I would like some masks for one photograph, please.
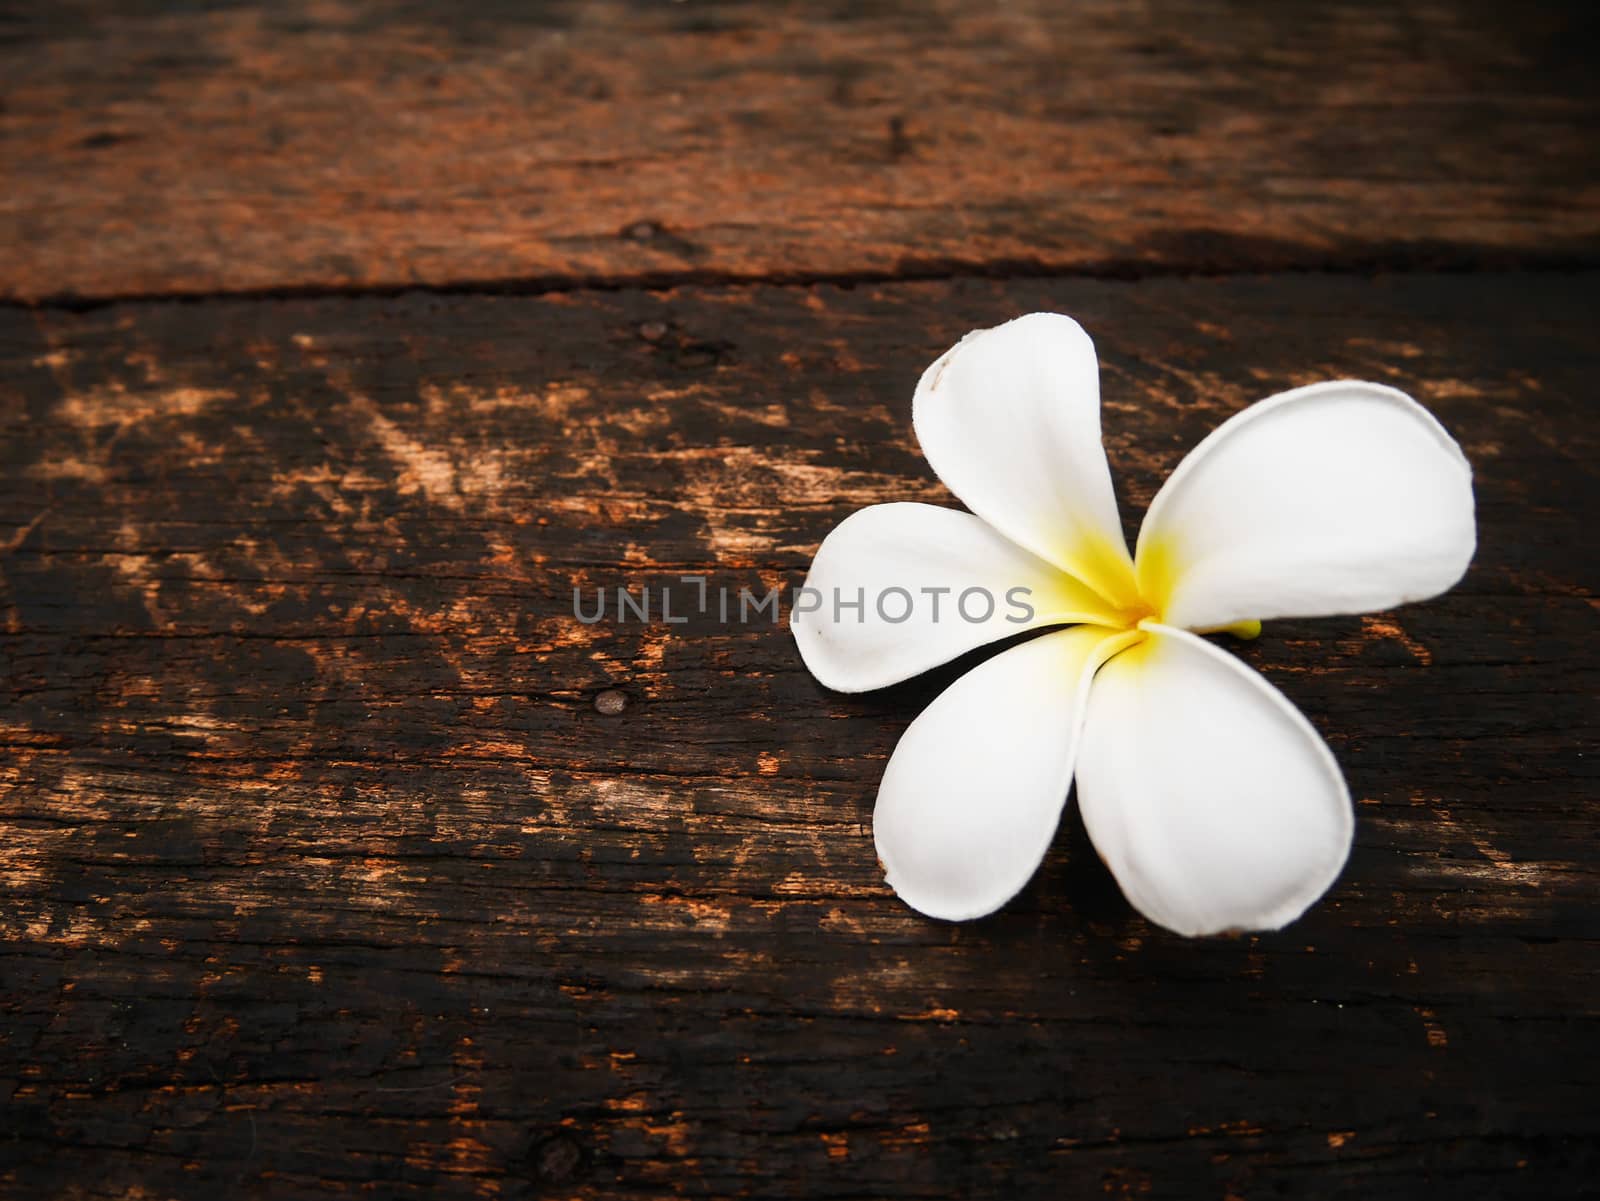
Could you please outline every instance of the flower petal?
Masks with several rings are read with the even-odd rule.
[[[1250,619],[1368,612],[1436,595],[1458,582],[1473,555],[1476,538],[1470,465],[1453,439],[1428,412],[1402,392],[1370,382],[1336,381],[1292,390],[1257,404],[1224,422],[1182,461],[1153,501],[1139,538],[1137,559],[1141,589],[1170,625],[1210,630]]]
[[[1265,679],[1234,657],[1190,633],[1150,623],[1151,637],[1104,664],[1090,691],[1077,779],[1078,801],[1089,834],[1128,898],[1150,921],[1191,937],[1234,929],[1277,929],[1297,917],[1331,885],[1347,857],[1354,822],[1347,789],[1331,752],[1300,712]]]
[[[1077,322],[1061,314],[1037,313],[970,334],[926,370],[914,394],[913,423],[924,453],[937,475],[958,498],[1007,537],[1086,582],[1120,606],[1134,604],[1131,569],[1101,438],[1098,369],[1093,343]]]
[[[836,690],[854,692],[883,687],[918,674],[973,649],[1026,630],[1048,625],[1107,620],[1105,603],[1083,585],[1010,542],[972,514],[913,502],[873,506],[852,514],[829,534],[819,549],[802,592],[796,593],[789,622],[805,663],[819,681]]]
[[[923,914],[948,920],[966,920],[994,911],[1021,890],[1035,872],[1050,843],[1071,783],[1086,692],[1095,665],[1130,636],[1088,626],[1051,633],[1011,648],[973,669],[940,694],[903,734],[883,775],[874,815],[874,840],[889,883],[903,900]]]

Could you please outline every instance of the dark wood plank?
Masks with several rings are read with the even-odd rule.
[[[402,0],[167,6],[63,0],[0,25],[2,297],[25,298],[506,282],[538,288],[572,283],[935,274],[958,270],[1148,272],[1362,263],[1596,262],[1600,201],[1590,132],[1600,123],[1593,22],[1578,5],[1472,3],[1401,6],[1365,0],[1298,6],[1182,0],[1003,7],[986,3],[774,5],[765,2],[431,5]]]
[[[0,890],[0,1191],[9,1196],[533,1197],[1560,1197],[1587,1189],[1597,1169],[1595,767],[1595,277],[1543,276],[1011,282],[113,306],[87,313],[0,313]],[[782,627],[577,623],[572,586],[664,584],[695,571],[726,587],[797,582],[824,532],[860,504],[943,495],[914,451],[909,390],[927,360],[966,329],[1046,306],[1076,312],[1100,339],[1113,461],[1134,518],[1168,469],[1226,413],[1283,386],[1346,373],[1409,387],[1455,431],[1479,470],[1482,552],[1464,585],[1440,601],[1368,619],[1276,623],[1242,652],[1299,702],[1338,752],[1360,805],[1355,851],[1342,880],[1303,921],[1277,935],[1189,943],[1150,928],[1128,909],[1072,820],[1036,882],[1000,916],[964,927],[923,921],[883,887],[868,830],[876,781],[897,734],[952,672],[864,699],[830,696],[807,677]]]

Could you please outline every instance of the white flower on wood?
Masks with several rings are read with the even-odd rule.
[[[1431,415],[1404,393],[1378,384],[1339,380],[1296,389],[1255,404],[1222,424],[1186,457],[1153,500],[1131,555],[1124,540],[1101,439],[1097,358],[1089,336],[1067,316],[1039,313],[969,335],[927,369],[914,395],[913,424],[929,464],[971,513],[918,504],[875,505],[844,520],[820,546],[805,586],[824,598],[899,589],[913,595],[958,596],[969,589],[1028,597],[1026,621],[998,609],[980,622],[930,606],[840,609],[827,603],[792,614],[792,630],[808,668],[826,686],[851,693],[888,686],[1021,630],[1061,627],[1005,650],[952,683],[908,728],[885,769],[874,816],[875,843],[892,888],[915,910],[956,921],[994,912],[1028,883],[1047,850],[1074,779],[1088,834],[1131,902],[1152,921],[1184,935],[1277,928],[1296,918],[1330,887],[1347,858],[1354,823],[1347,789],[1331,751],[1299,711],[1259,674],[1200,635],[1224,631],[1252,638],[1266,619],[1368,612],[1438,595],[1460,580],[1476,548],[1471,468],[1456,443]]]

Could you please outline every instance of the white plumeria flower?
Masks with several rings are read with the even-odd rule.
[[[907,729],[884,771],[874,815],[875,844],[891,887],[917,911],[956,921],[992,913],[1022,889],[1044,858],[1074,779],[1088,835],[1134,906],[1153,922],[1184,935],[1283,927],[1327,890],[1347,859],[1354,817],[1348,791],[1332,753],[1302,714],[1261,675],[1198,635],[1226,630],[1252,637],[1262,619],[1360,613],[1434,596],[1458,582],[1476,549],[1471,466],[1434,417],[1402,392],[1377,384],[1342,380],[1295,388],[1230,417],[1187,456],[1153,500],[1131,557],[1123,537],[1100,431],[1097,360],[1089,336],[1070,317],[1039,313],[969,335],[926,370],[915,393],[913,423],[927,460],[970,513],[913,503],[878,504],[849,516],[821,544],[806,582],[822,603],[791,618],[804,662],[823,684],[846,693],[882,688],[1024,629],[1066,627],[1011,647],[954,681]],[[1033,614],[995,605],[985,621],[966,620],[955,603],[970,588],[999,599],[1021,587]],[[921,602],[908,609],[898,589]]]

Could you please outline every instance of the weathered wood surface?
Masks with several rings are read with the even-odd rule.
[[[23,7],[0,25],[0,296],[22,299],[499,282],[528,288],[606,282],[1046,271],[1150,272],[1359,264],[1596,263],[1600,240],[1595,27],[1577,5],[1353,2],[1300,5],[1163,0],[1133,8],[1114,0],[1067,5],[668,3],[421,4],[410,0],[286,0],[281,4],[163,5],[63,2]]]
[[[1595,276],[1518,276],[986,282],[117,305],[85,313],[0,311],[0,935],[0,1194],[18,1197],[1279,1197],[1571,1197],[1590,1187],[1596,1165],[1595,608]],[[1152,929],[1130,911],[1071,819],[1034,885],[995,919],[957,927],[918,918],[883,887],[868,828],[877,777],[899,731],[951,673],[863,699],[829,695],[808,678],[781,627],[577,623],[572,586],[663,584],[691,571],[732,587],[798,581],[818,540],[847,512],[877,499],[945,499],[918,456],[908,423],[910,386],[928,359],[966,329],[1044,306],[1076,312],[1097,335],[1104,362],[1107,437],[1131,522],[1179,456],[1226,414],[1273,389],[1337,374],[1386,380],[1414,391],[1458,436],[1478,469],[1482,550],[1464,585],[1438,601],[1373,618],[1277,623],[1241,653],[1287,691],[1331,741],[1360,803],[1354,855],[1327,900],[1283,934],[1189,943]],[[596,711],[604,690],[624,693],[622,712]]]

